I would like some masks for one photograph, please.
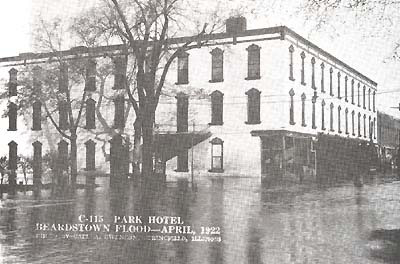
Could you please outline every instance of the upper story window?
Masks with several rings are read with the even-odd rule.
[[[223,52],[220,48],[216,48],[211,51],[212,59],[212,74],[210,82],[219,82],[223,81]]]
[[[325,66],[323,62],[322,62],[320,66],[321,66],[321,92],[325,93],[323,92],[325,92],[324,85],[325,82],[324,77],[324,70]]]
[[[293,61],[293,57],[294,49],[293,45],[290,45],[289,50],[289,56],[290,60],[289,69],[289,80],[293,81],[295,80],[294,77],[294,71],[293,66],[294,68]]]
[[[40,101],[35,101],[32,106],[33,110],[32,121],[32,130],[37,131],[41,130],[41,107],[42,105]]]
[[[210,94],[211,98],[211,121],[210,125],[223,125],[223,93],[217,90]]]
[[[177,80],[177,84],[188,84],[189,82],[188,76],[189,72],[189,63],[188,59],[189,55],[187,52],[183,52],[178,55],[178,67]]]
[[[9,81],[8,86],[9,92],[9,96],[16,96],[17,94],[17,76],[18,70],[14,69],[16,68],[11,68],[9,71]]]
[[[58,108],[59,112],[59,127],[61,130],[65,130],[69,128],[69,123],[68,116],[69,118],[68,107],[68,103],[65,101],[60,101],[59,104]]]
[[[316,90],[314,89],[316,89],[315,82],[315,57],[312,57],[311,62],[312,73],[311,76],[311,85],[312,89]]]
[[[330,83],[329,81],[330,95],[333,96],[334,96],[333,91],[333,70],[332,66],[329,70],[329,79]]]
[[[63,61],[60,65],[59,70],[59,92],[64,93],[68,91],[69,85],[68,68],[68,64],[64,62]]]
[[[219,138],[215,137],[217,138],[214,138],[210,141],[211,145],[211,169],[208,171],[213,172],[223,172],[223,145],[224,141]]]
[[[177,132],[187,132],[188,130],[188,115],[189,99],[188,95],[182,92],[181,92],[176,95],[177,102],[177,117],[176,115],[177,123]]]
[[[360,107],[361,106],[360,101],[360,83],[358,83],[357,88],[357,106]]]
[[[113,89],[116,90],[125,89],[126,77],[127,64],[126,59],[125,57],[119,56],[120,57],[116,57],[113,59],[114,67],[114,84]]]
[[[366,109],[366,88],[364,84],[363,89],[363,108]]]
[[[96,89],[96,61],[92,59],[89,59],[86,66],[86,75],[85,90],[88,91],[95,91]]]
[[[295,125],[294,116],[294,101],[293,96],[294,98],[295,93],[293,89],[292,88],[289,92],[290,98],[290,119],[289,121],[290,125]]]
[[[247,107],[247,120],[246,124],[257,124],[261,123],[260,118],[260,91],[254,88],[253,88],[244,93],[248,96]]]
[[[86,100],[86,124],[85,128],[88,129],[94,129],[95,127],[95,115],[96,117],[95,109],[96,101],[91,98],[90,98]]]
[[[354,79],[352,79],[351,84],[351,103],[354,104],[355,104],[354,97]]]
[[[317,98],[317,97],[315,94],[312,98],[312,128],[314,129],[318,128],[316,126],[315,113],[316,115],[315,111],[316,113],[315,109],[315,105]]]
[[[260,47],[254,44],[252,44],[246,49],[248,52],[248,75],[246,79],[247,80],[259,79],[260,77]]]
[[[8,130],[11,131],[16,131],[17,129],[17,116],[18,106],[14,103],[11,102],[8,106],[8,110],[9,126]]]
[[[377,111],[375,109],[375,96],[376,94],[374,90],[373,92],[373,112]]]
[[[340,71],[338,71],[337,76],[337,96],[340,100],[341,98],[341,75]]]
[[[348,76],[346,75],[344,79],[345,81],[345,102],[348,102]]]
[[[370,112],[371,108],[371,97],[370,99],[371,95],[371,90],[369,87],[368,92],[368,109]]]
[[[302,51],[300,55],[301,59],[301,83],[302,85],[306,85],[305,78],[305,58],[306,56],[304,51]]]
[[[118,96],[118,97],[114,99],[114,128],[118,128],[121,129],[125,127],[125,101],[123,96]]]

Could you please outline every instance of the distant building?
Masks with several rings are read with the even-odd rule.
[[[400,120],[395,118],[392,116],[384,113],[378,110],[377,116],[378,120],[377,141],[379,145],[380,149],[380,156],[383,163],[389,164],[393,162],[396,157],[399,145],[400,133]]]

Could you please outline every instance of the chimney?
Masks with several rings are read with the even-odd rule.
[[[246,31],[246,18],[242,16],[234,16],[236,17],[231,17],[226,20],[226,32],[232,34],[234,34]]]

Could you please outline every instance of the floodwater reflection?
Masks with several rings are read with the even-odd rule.
[[[107,178],[97,178],[96,182],[100,187],[95,188],[79,189],[72,193],[59,195],[49,190],[42,190],[40,194],[30,192],[18,193],[14,196],[0,200],[0,260],[4,263],[185,263],[247,263],[252,264],[271,263],[377,263],[397,261],[399,255],[393,251],[398,249],[400,223],[399,218],[400,186],[398,182],[372,182],[361,187],[346,185],[321,188],[313,186],[293,185],[266,187],[251,179],[229,178],[205,179],[197,183],[197,192],[193,192],[189,182],[183,181],[156,188],[151,194],[145,192],[140,184],[127,184],[116,193],[108,189]],[[198,233],[201,227],[221,227],[222,242],[185,242],[117,240],[107,239],[84,239],[78,240],[52,236],[45,238],[38,238],[37,223],[78,223],[79,215],[92,216],[103,216],[105,223],[111,223],[115,216],[179,216],[188,225],[194,227]],[[383,250],[378,250],[375,241],[383,241]]]

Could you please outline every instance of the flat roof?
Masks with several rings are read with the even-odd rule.
[[[279,34],[281,40],[285,39],[285,36],[288,35],[292,37],[315,50],[320,54],[339,65],[345,68],[354,74],[364,79],[376,87],[377,83],[350,66],[311,42],[292,30],[285,26],[275,26],[277,27],[272,27],[256,29],[252,29],[237,33],[225,33],[227,32],[206,34],[199,37],[197,36],[191,36],[172,38],[168,40],[168,45],[175,45],[191,41],[195,44],[196,42],[210,40],[217,40],[231,38],[236,38],[272,34]],[[57,55],[66,56],[75,56],[79,54],[90,54],[90,56],[96,57],[103,56],[104,53],[117,51],[121,51],[124,49],[124,45],[121,44],[117,45],[112,45],[89,48],[85,47],[75,47],[70,49],[57,52]],[[0,58],[0,63],[23,61],[33,61],[43,59],[50,59],[56,56],[55,52],[33,53],[21,53],[17,56],[13,56]],[[142,41],[140,40],[136,42],[140,45]],[[46,63],[44,61],[38,63]]]

